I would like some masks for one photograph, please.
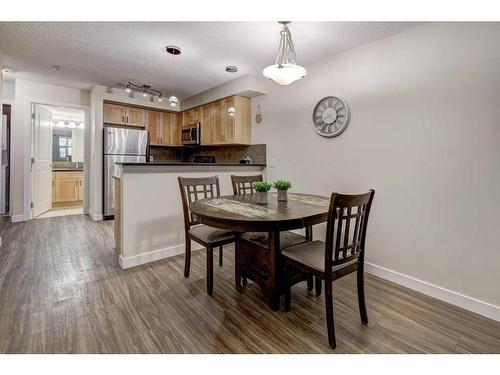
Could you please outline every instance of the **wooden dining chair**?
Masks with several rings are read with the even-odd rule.
[[[368,193],[359,195],[344,195],[333,193],[330,202],[325,242],[319,241],[308,242],[287,248],[282,252],[285,280],[285,309],[290,312],[291,304],[291,287],[294,282],[291,276],[298,271],[315,277],[325,281],[325,300],[327,327],[329,344],[332,348],[336,347],[334,320],[332,285],[333,281],[353,272],[357,271],[357,287],[359,308],[362,323],[367,324],[368,320],[365,301],[364,284],[364,259],[366,234],[369,215],[375,191],[371,189]]]
[[[231,232],[201,224],[195,220],[190,210],[190,204],[200,199],[206,199],[220,196],[220,189],[218,176],[211,177],[194,178],[178,177],[184,215],[185,237],[185,263],[184,276],[188,279],[190,271],[191,251],[191,240],[195,241],[206,248],[207,262],[207,291],[209,295],[213,295],[213,248],[219,247],[219,265],[222,266],[223,262],[223,245],[231,243],[235,241],[235,235]]]
[[[231,175],[231,179],[233,190],[233,195],[240,195],[253,194],[255,191],[253,184],[255,182],[263,182],[263,175],[242,176],[236,175]]]

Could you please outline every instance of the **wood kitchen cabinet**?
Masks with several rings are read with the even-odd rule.
[[[202,145],[244,144],[251,144],[251,130],[250,99],[239,96],[232,96],[199,107],[201,110],[201,139]]]
[[[68,205],[73,205],[82,203],[84,197],[83,176],[83,171],[57,171],[53,172],[52,189],[52,201],[53,207]]]
[[[177,146],[181,146],[181,126],[178,121],[179,117],[176,113],[170,113],[164,112],[162,118],[162,135],[163,133],[162,140],[164,145]]]
[[[140,108],[130,107],[126,107],[126,125],[133,126],[144,127],[146,123],[145,119],[145,115],[146,111],[144,109]]]
[[[123,125],[125,124],[126,108],[125,106],[108,103],[104,103],[103,116],[103,122],[110,124],[118,124]]]
[[[146,122],[146,130],[148,130],[150,134],[150,144],[154,146],[176,146],[180,145],[180,130],[178,127],[178,116],[176,113],[155,111],[148,110],[146,114],[147,121]]]
[[[145,127],[146,123],[146,112],[144,109],[111,103],[104,103],[103,110],[103,122],[109,124],[113,124],[129,126],[140,127]]]
[[[182,126],[184,126],[191,125],[196,123],[201,122],[201,107],[196,107],[183,111],[183,121]]]
[[[161,145],[161,118],[162,112],[148,110],[146,114],[146,124],[145,129],[149,131],[150,139],[150,145]]]
[[[150,133],[150,144],[154,146],[182,146],[181,137],[181,127],[201,122],[201,145],[251,144],[251,118],[250,99],[235,95],[180,112],[172,112],[134,107],[112,103],[104,102],[104,123],[145,127]]]
[[[213,133],[213,125],[214,121],[215,111],[213,103],[209,103],[201,107],[201,145],[210,145],[214,144]]]

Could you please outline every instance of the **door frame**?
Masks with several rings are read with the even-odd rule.
[[[33,132],[35,121],[32,115],[36,105],[53,106],[76,109],[80,109],[84,111],[84,189],[83,210],[84,214],[88,214],[89,205],[90,183],[90,106],[80,105],[62,102],[46,100],[28,99],[29,109],[28,115],[30,123],[29,130],[29,142],[26,142],[25,153],[24,170],[29,173],[24,173],[23,220],[29,220],[33,219],[33,210],[31,207],[34,191],[31,160],[33,156],[34,145]]]

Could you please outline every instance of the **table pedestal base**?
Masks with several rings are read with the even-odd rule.
[[[236,260],[235,283],[237,288],[241,288],[241,279],[246,278],[252,280],[260,286],[268,298],[270,307],[275,311],[279,309],[280,305],[280,298],[283,291],[282,280],[283,280],[281,260],[281,249],[288,247],[310,240],[311,234],[310,229],[306,229],[306,237],[290,232],[283,232],[275,231],[264,233],[259,232],[251,233],[246,233],[237,237],[236,250]]]

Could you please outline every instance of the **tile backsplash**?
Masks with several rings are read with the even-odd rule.
[[[186,147],[178,148],[172,148],[152,146],[150,148],[150,154],[153,158],[154,161],[167,161],[188,162],[192,162],[194,156],[214,156],[216,160],[216,163],[239,163],[240,160],[250,156],[253,160],[254,164],[266,164],[266,144],[257,144],[255,145],[235,145],[213,146]]]

